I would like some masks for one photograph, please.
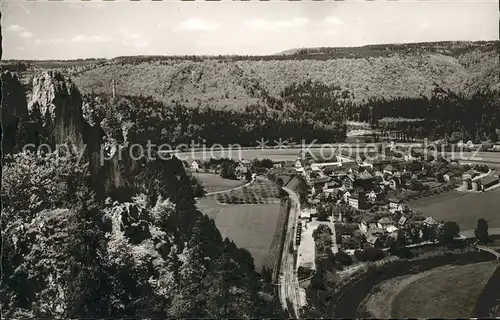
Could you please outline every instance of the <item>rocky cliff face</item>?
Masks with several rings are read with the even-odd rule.
[[[48,144],[53,152],[58,145],[70,145],[72,149],[84,150],[84,161],[89,161],[93,185],[98,194],[103,196],[117,190],[127,188],[131,170],[138,166],[128,153],[126,137],[127,129],[123,133],[124,137],[121,143],[113,139],[108,138],[101,124],[96,119],[88,105],[84,106],[80,92],[70,78],[56,71],[46,71],[34,76],[28,97],[22,85],[15,74],[8,72],[2,74],[2,93],[4,93],[2,104],[3,142],[3,150],[5,154],[21,151],[25,143],[32,143],[38,146],[42,144]]]
[[[2,99],[1,108],[2,136],[3,134],[2,145],[2,152],[5,154],[11,153],[19,149],[22,143],[21,138],[22,126],[26,119],[28,112],[24,89],[22,85],[15,74],[7,71],[1,75],[1,95]]]
[[[75,146],[80,147],[84,145],[83,135],[84,129],[84,120],[82,114],[82,98],[78,89],[70,79],[55,71],[46,71],[35,76],[32,84],[33,88],[28,103],[28,109],[38,134],[42,136],[40,141],[44,141],[52,146],[59,144],[70,143]]]

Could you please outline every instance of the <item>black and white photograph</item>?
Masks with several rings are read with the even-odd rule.
[[[304,1],[153,1],[5,0],[1,2],[1,270],[0,307],[1,319],[281,319],[500,318],[500,11],[498,0]]]

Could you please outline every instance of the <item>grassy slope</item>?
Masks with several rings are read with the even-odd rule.
[[[487,262],[483,263],[475,264],[464,266],[456,266],[449,269],[448,268],[433,272],[426,276],[419,279],[402,289],[392,302],[392,317],[401,318],[413,317],[417,318],[438,317],[448,318],[463,317],[470,317],[475,306],[478,296],[498,265],[496,262]]]
[[[209,196],[198,200],[198,207],[202,213],[213,219],[222,236],[227,237],[234,242],[237,246],[248,250],[253,256],[256,268],[259,270],[264,266],[269,268],[273,268],[277,251],[276,249],[279,244],[280,218],[281,204],[236,205],[221,205],[217,204],[213,197]]]

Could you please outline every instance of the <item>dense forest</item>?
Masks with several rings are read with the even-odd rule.
[[[179,103],[167,105],[150,97],[141,97],[127,96],[114,99],[104,95],[87,95],[86,100],[85,110],[93,110],[89,115],[94,121],[101,122],[109,135],[120,139],[123,125],[130,127],[128,138],[132,142],[146,145],[149,141],[154,145],[167,144],[173,145],[197,143],[209,145],[216,144],[239,144],[243,146],[253,146],[263,138],[270,141],[269,145],[274,145],[280,138],[289,141],[311,141],[315,139],[323,141],[342,141],[345,136],[345,125],[332,121],[323,121],[313,112],[307,112],[307,116],[297,117],[295,113],[276,110],[269,111],[265,108],[248,109],[245,113],[207,108],[185,108]]]
[[[194,198],[195,181],[178,159],[158,160],[144,158],[132,161],[107,161],[104,166],[96,165],[95,146],[103,142],[90,132],[101,132],[106,145],[118,147],[127,145],[127,131],[105,133],[113,126],[93,122],[82,109],[83,100],[71,80],[56,72],[49,71],[36,76],[31,89],[32,93],[28,103],[20,83],[10,72],[2,73],[2,93],[6,98],[2,104],[2,118],[9,131],[2,131],[2,243],[2,285],[0,292],[3,318],[120,318],[124,317],[189,318],[252,318],[283,317],[268,273],[261,276],[255,271],[253,259],[247,251],[236,247],[229,239],[222,238],[213,221],[197,210]],[[43,152],[21,151],[23,143],[34,143],[37,147],[43,140],[51,149]],[[63,142],[71,143],[72,151],[53,148]],[[33,135],[26,135],[18,131],[28,131]],[[97,188],[95,184],[112,187]]]
[[[498,140],[498,129],[500,129],[500,92],[483,89],[469,96],[436,86],[433,90],[431,97],[409,98],[401,98],[389,100],[381,99],[373,99],[359,109],[358,113],[347,115],[352,118],[370,123],[375,127],[385,130],[401,130],[413,137],[437,139],[448,138],[452,143],[459,140],[481,142]]]
[[[175,146],[181,144],[205,144],[209,146],[213,144],[239,144],[243,146],[255,146],[263,137],[271,146],[281,139],[290,142],[312,141],[323,142],[343,142],[346,137],[346,121],[352,119],[365,122],[381,132],[404,132],[408,137],[437,139],[454,137],[454,140],[497,141],[498,137],[496,131],[500,126],[500,99],[499,92],[486,89],[475,93],[471,96],[446,90],[436,85],[430,97],[386,99],[371,99],[361,106],[357,106],[349,100],[350,92],[334,86],[327,86],[321,83],[309,81],[299,85],[291,85],[285,89],[280,99],[276,101],[272,110],[259,105],[241,112],[211,108],[186,108],[179,102],[169,105],[149,97],[135,96],[125,96],[113,99],[106,95],[85,95],[85,110],[93,110],[88,116],[94,121],[101,122],[109,135],[119,140],[124,126],[129,128],[129,140],[146,145],[149,141],[154,145],[167,144]],[[288,106],[293,104],[299,107],[292,109]]]

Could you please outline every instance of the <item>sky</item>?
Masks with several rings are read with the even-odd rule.
[[[499,40],[499,5],[497,0],[414,1],[331,1],[313,2],[309,1],[235,2],[181,2],[177,1],[145,2],[116,1],[112,2],[61,2],[5,0],[1,4],[2,18],[3,54],[2,59],[44,59],[108,58],[131,55],[209,55],[228,54],[261,55],[278,53],[292,48],[358,46],[369,44],[462,40]]]

